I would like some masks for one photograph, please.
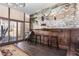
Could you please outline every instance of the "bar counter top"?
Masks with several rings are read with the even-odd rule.
[[[79,29],[79,28],[39,28],[37,29],[32,29],[35,30],[47,30],[58,29]]]

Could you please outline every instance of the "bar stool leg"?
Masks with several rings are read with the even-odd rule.
[[[48,39],[48,48],[49,46],[49,37]]]
[[[58,38],[57,40],[57,49],[59,49]]]
[[[33,41],[36,46],[37,43],[37,35],[35,35],[35,37]]]
[[[37,44],[37,34],[36,37],[35,44]]]
[[[44,34],[43,36],[43,46],[44,44]]]
[[[40,36],[40,45],[41,43],[41,34]]]

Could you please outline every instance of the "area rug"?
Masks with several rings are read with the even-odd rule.
[[[27,54],[23,51],[14,45],[5,45],[7,46],[0,47],[0,56],[28,56],[28,54]]]

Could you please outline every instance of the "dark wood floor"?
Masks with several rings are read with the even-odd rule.
[[[25,41],[26,42],[20,42],[16,44],[16,45],[28,54],[34,56],[66,56],[67,51],[62,49],[59,49],[59,50],[55,48],[50,48],[46,46],[44,46],[37,44],[38,45],[29,44],[29,43]]]

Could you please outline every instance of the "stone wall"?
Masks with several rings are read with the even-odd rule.
[[[33,23],[33,29],[42,29],[42,28],[48,28],[49,29],[51,28],[53,30],[54,28],[59,28],[59,29],[56,30],[54,31],[42,31],[42,30],[34,30],[36,34],[37,33],[38,34],[38,33],[44,34],[45,35],[47,34],[47,35],[58,35],[59,38],[59,44],[61,48],[68,48],[70,43],[70,37],[71,37],[71,42],[75,42],[79,40],[79,29],[78,29],[79,28],[79,4],[78,3],[76,5],[75,4],[70,4],[70,7],[71,9],[69,9],[70,11],[67,12],[65,14],[63,13],[64,16],[66,17],[63,17],[63,18],[59,17],[60,19],[53,20],[53,18],[51,19],[50,17],[49,20],[45,21],[46,24],[48,24],[47,26],[42,26],[40,24],[43,23],[43,21],[41,21],[41,18],[40,18],[42,14],[41,13],[39,13],[37,15],[34,16],[38,16],[36,19],[38,22],[37,23]],[[59,13],[62,14],[63,10],[64,10],[64,7],[63,8],[61,8],[62,6],[61,7],[58,7],[58,9],[56,8],[54,9],[54,12],[57,12],[57,10],[59,10],[62,11],[62,12]],[[71,36],[70,36],[70,30],[69,29],[72,29],[71,31]],[[60,30],[60,28],[63,28],[63,30]],[[65,29],[65,28],[69,28],[69,29]],[[61,8],[61,9],[60,8]],[[53,11],[53,10],[52,10]],[[66,10],[67,11],[67,10]],[[73,28],[73,29],[72,28]]]

